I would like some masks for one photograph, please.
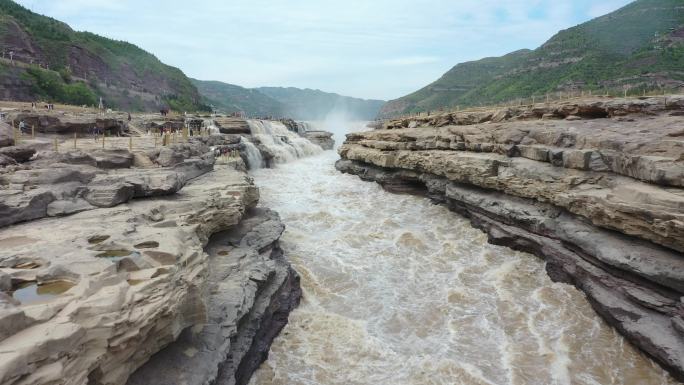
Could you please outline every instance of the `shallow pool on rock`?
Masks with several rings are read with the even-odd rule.
[[[126,257],[132,254],[134,252],[127,250],[108,250],[99,253],[94,257],[99,258],[104,258],[109,259],[118,260],[124,257]]]
[[[66,292],[75,286],[72,282],[64,281],[54,281],[39,285],[35,282],[29,282],[21,285],[12,293],[12,297],[23,305],[28,305],[37,303],[46,302],[59,296]]]
[[[593,311],[583,294],[571,286],[552,282],[546,274],[543,261],[531,255],[488,244],[485,234],[471,227],[468,221],[422,197],[387,194],[377,185],[335,171],[336,153],[329,153],[253,173],[261,190],[261,205],[279,211],[287,226],[281,245],[303,279],[304,299],[300,308],[290,315],[290,323],[275,341],[268,360],[253,377],[251,385],[408,384],[513,384],[517,385],[580,384],[651,385],[676,383],[658,366],[636,350]]]

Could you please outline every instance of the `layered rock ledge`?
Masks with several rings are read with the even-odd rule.
[[[97,128],[102,131],[113,133],[128,131],[125,122],[127,117],[125,113],[110,114],[106,117],[100,116],[98,114],[85,112],[77,113],[56,112],[48,111],[16,111],[8,114],[7,119],[8,122],[14,122],[15,127],[18,127],[20,121],[24,121],[29,127],[34,129],[36,133],[61,134],[87,133],[93,128]]]
[[[335,141],[333,137],[333,133],[325,131],[306,131],[302,136],[307,139],[313,143],[319,146],[324,150],[332,150],[335,145]]]
[[[679,379],[684,381],[684,187],[684,134],[683,127],[684,97],[635,100],[592,100],[505,110],[477,112],[479,119],[458,120],[459,114],[390,122],[381,130],[350,134],[339,151],[343,159],[336,164],[340,171],[358,175],[365,180],[378,182],[389,191],[424,194],[471,219],[473,225],[487,232],[491,242],[536,254],[546,260],[548,273],[555,280],[573,284],[585,292],[596,311],[631,341]]]
[[[29,162],[5,168],[0,176],[0,251],[0,384],[86,384],[93,385],[130,384],[245,384],[266,355],[271,342],[287,321],[287,316],[300,299],[299,280],[277,243],[284,227],[276,213],[256,207],[260,196],[240,157],[223,158],[217,165],[209,146],[236,146],[234,139],[220,137],[198,138],[189,143],[131,153],[126,150],[88,150],[66,153],[39,151]]]

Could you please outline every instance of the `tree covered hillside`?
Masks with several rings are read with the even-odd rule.
[[[268,116],[279,117],[283,117],[287,115],[286,108],[282,103],[254,89],[249,89],[235,85],[216,81],[203,81],[192,79],[193,83],[205,99],[205,103],[212,105],[216,110],[225,113],[243,112],[252,117],[264,117]]]
[[[130,43],[105,38],[92,33],[74,31],[66,24],[51,18],[34,13],[10,0],[0,0],[0,40],[4,58],[0,64],[0,77],[5,79],[3,88],[0,88],[0,96],[6,99],[55,101],[76,104],[94,104],[102,95],[108,107],[139,110],[151,110],[165,105],[177,110],[206,110],[198,91],[181,70],[164,64],[153,55]],[[14,60],[10,62],[10,51]]]
[[[638,0],[614,12],[569,29],[560,32],[536,50],[521,50],[499,58],[489,58],[457,65],[435,82],[412,94],[390,102],[383,109],[380,115],[387,116],[432,110],[442,107],[467,106],[495,103],[552,92],[572,90],[618,90],[626,87],[634,92],[659,89],[674,89],[684,86],[684,0]]]

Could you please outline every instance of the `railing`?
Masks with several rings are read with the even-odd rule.
[[[170,146],[175,144],[188,143],[192,137],[205,137],[209,136],[209,130],[205,129],[191,131],[186,128],[178,132],[152,132],[151,134],[142,136],[126,136],[128,137],[111,136],[106,133],[91,135],[87,135],[76,133],[71,137],[49,135],[36,137],[35,125],[30,128],[30,132],[22,133],[13,121],[13,129],[15,145],[19,145],[23,143],[51,143],[53,152],[76,150],[111,149],[128,149],[129,151],[144,150],[153,148]]]
[[[462,108],[459,106],[449,107],[445,106],[434,110],[426,111],[410,114],[405,114],[377,120],[376,121],[385,123],[394,120],[421,118],[439,115],[449,113],[472,113],[488,111],[495,109],[518,107],[533,107],[540,104],[547,104],[565,101],[581,100],[587,98],[613,98],[618,97],[630,99],[661,96],[666,97],[683,92],[683,88],[666,89],[662,89],[642,90],[636,91],[628,89],[617,90],[587,91],[582,90],[566,92],[557,92],[540,95],[533,95],[529,97],[513,99],[505,102]]]

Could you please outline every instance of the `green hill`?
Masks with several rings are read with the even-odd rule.
[[[198,91],[181,70],[164,64],[153,55],[130,43],[108,39],[91,33],[74,31],[66,24],[51,18],[34,13],[10,0],[0,0],[0,42],[3,48],[3,59],[0,63],[0,79],[4,85],[0,87],[0,96],[6,99],[30,101],[38,99],[48,101],[76,104],[96,104],[101,95],[108,107],[137,110],[152,110],[167,106],[175,110],[206,110]],[[14,63],[10,62],[9,52],[13,52]]]
[[[385,102],[380,100],[368,100],[343,96],[333,93],[329,93],[318,90],[307,89],[275,87],[262,87],[256,89],[260,92],[276,100],[285,105],[289,117],[300,120],[324,120],[329,114],[337,114],[351,120],[370,120],[375,118]]]
[[[638,0],[614,12],[569,29],[560,32],[536,50],[521,50],[499,58],[489,58],[457,65],[435,82],[412,94],[390,102],[380,112],[381,117],[434,110],[442,107],[467,106],[490,104],[554,92],[574,90],[617,90],[626,87],[635,92],[665,88],[673,89],[684,87],[684,0]]]
[[[327,93],[319,90],[275,87],[265,87],[250,89],[231,84],[214,81],[202,81],[193,79],[193,84],[197,87],[204,99],[205,103],[213,106],[219,111],[226,113],[242,111],[248,115],[262,117],[267,116],[293,118],[291,119],[310,121],[323,120],[331,114],[335,114],[349,120],[373,120],[385,102],[378,100],[367,100],[343,96],[333,93]]]
[[[287,115],[286,108],[282,103],[254,89],[249,89],[235,85],[216,81],[203,81],[192,79],[193,84],[197,87],[200,93],[205,99],[205,103],[212,105],[217,110],[224,113],[244,112],[249,116],[265,117],[266,116],[283,117]]]

